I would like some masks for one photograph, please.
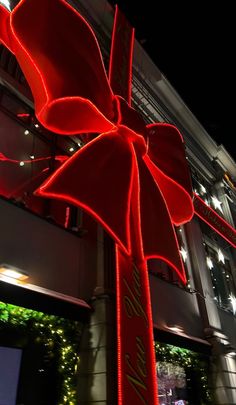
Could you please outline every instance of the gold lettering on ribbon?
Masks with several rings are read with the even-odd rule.
[[[148,326],[148,322],[147,315],[144,309],[140,298],[142,295],[141,284],[140,273],[138,269],[134,265],[133,270],[133,282],[132,286],[130,286],[125,278],[123,280],[125,285],[126,285],[128,292],[128,294],[124,296],[124,304],[126,313],[129,318],[131,318],[134,316],[142,317],[145,321],[147,328]]]
[[[147,366],[147,354],[145,349],[145,345],[143,340],[140,336],[136,336],[132,352],[132,359],[130,353],[125,353],[125,360],[127,368],[125,373],[129,383],[144,405],[149,405],[146,399],[147,391],[147,379],[148,375]],[[148,327],[148,319],[147,315],[145,311],[145,307],[142,302],[142,283],[140,271],[137,267],[133,265],[132,282],[128,284],[127,279],[123,278],[124,285],[126,286],[127,292],[124,296],[123,302],[126,314],[129,319],[134,317],[138,317],[144,320],[146,327]]]
[[[125,357],[127,366],[128,366],[129,372],[126,373],[127,378],[132,387],[135,391],[138,396],[145,405],[147,405],[147,403],[146,399],[145,399],[142,391],[148,392],[147,391],[147,387],[144,380],[147,376],[146,361],[146,354],[144,344],[141,338],[137,336],[136,339],[136,349],[137,351],[136,366],[133,366],[130,359],[130,355],[128,354],[127,353]]]

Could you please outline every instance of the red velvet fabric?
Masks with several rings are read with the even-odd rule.
[[[131,254],[131,223],[139,225],[145,257],[160,257],[175,269],[184,283],[186,280],[172,224],[180,225],[192,218],[193,210],[188,166],[185,158],[183,141],[179,131],[173,126],[166,124],[157,124],[146,126],[141,116],[120,97],[114,95],[108,81],[97,41],[87,22],[69,5],[63,0],[22,0],[11,14],[0,6],[1,20],[0,39],[13,50],[30,85],[34,98],[37,118],[46,128],[62,134],[89,133],[102,133],[66,161],[37,191],[38,195],[66,200],[85,209],[102,224],[126,253]],[[135,211],[134,206],[138,207],[137,215],[140,219],[132,222],[131,217]],[[133,192],[134,184],[138,185],[136,193]]]

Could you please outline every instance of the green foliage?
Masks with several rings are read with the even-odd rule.
[[[61,384],[60,401],[58,405],[73,405],[78,402],[77,398],[76,385],[77,371],[79,360],[78,354],[81,330],[81,325],[78,321],[73,321],[56,316],[6,303],[0,302],[0,329],[9,328],[14,332],[33,338],[35,344],[39,344],[43,345],[49,359],[56,355],[58,371],[61,379]]]
[[[207,360],[205,356],[187,349],[182,348],[167,344],[155,342],[155,350],[157,362],[160,361],[167,362],[176,365],[180,365],[186,369],[184,370],[194,370],[196,375],[198,376],[202,399],[204,405],[210,405],[213,403],[211,394],[209,390],[208,376],[209,374],[209,365]]]

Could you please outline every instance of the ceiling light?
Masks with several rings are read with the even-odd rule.
[[[0,276],[1,274],[4,278],[4,280],[9,281],[15,280],[16,281],[26,281],[24,280],[28,279],[28,275],[23,272],[17,268],[6,264],[1,264],[0,267]]]
[[[167,325],[167,328],[172,331],[178,333],[179,333],[183,332],[183,328],[181,326],[175,325]]]

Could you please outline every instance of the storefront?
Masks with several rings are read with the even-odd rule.
[[[158,392],[158,396],[160,405],[188,405],[192,404],[197,405],[202,405],[213,404],[211,394],[209,387],[210,385],[209,378],[209,355],[205,353],[192,350],[166,343],[155,341],[155,348],[157,364]]]
[[[48,404],[52,405],[75,404],[79,401],[79,394],[77,388],[77,381],[79,365],[79,356],[80,340],[84,323],[89,311],[89,306],[82,302],[76,304],[65,300],[59,299],[49,295],[29,290],[23,287],[15,286],[1,281],[0,314],[0,403],[6,405],[23,404],[27,405]]]

